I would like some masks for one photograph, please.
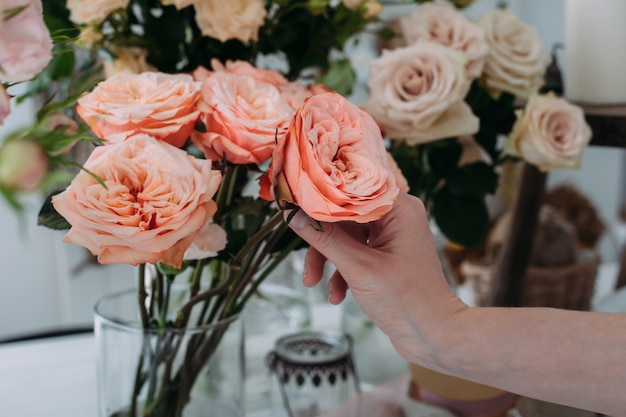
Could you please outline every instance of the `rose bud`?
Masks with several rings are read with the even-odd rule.
[[[32,141],[27,139],[7,141],[0,149],[0,184],[4,187],[25,191],[30,191],[35,189],[40,185],[46,174],[48,165],[47,158],[43,150],[39,145]]]

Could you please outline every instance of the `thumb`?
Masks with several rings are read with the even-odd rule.
[[[332,263],[340,270],[344,265],[348,267],[354,264],[355,258],[361,258],[365,254],[362,252],[372,249],[366,246],[367,233],[367,229],[365,225],[346,225],[341,222],[335,223],[321,223],[322,229],[319,228],[312,219],[307,216],[302,210],[298,210],[289,223],[291,229]]]

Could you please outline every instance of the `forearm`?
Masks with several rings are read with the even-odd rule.
[[[617,416],[624,415],[626,404],[624,397],[626,389],[626,314],[591,313],[542,308],[470,308],[463,311],[448,329],[433,363],[441,371],[527,396]]]

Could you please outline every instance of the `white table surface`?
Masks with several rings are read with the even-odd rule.
[[[0,344],[0,417],[97,417],[95,346],[93,333],[65,336],[5,344]],[[626,289],[614,293],[613,286],[617,269],[617,265],[603,265],[600,269],[594,301],[594,309],[601,311],[626,311]],[[338,330],[339,324],[340,306],[318,305],[313,308],[312,327],[319,330]],[[272,417],[267,411],[253,411],[247,413],[246,417]]]

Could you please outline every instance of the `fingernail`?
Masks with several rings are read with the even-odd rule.
[[[303,212],[301,210],[297,210],[299,211],[294,215],[289,224],[292,228],[297,230],[302,229],[306,226],[308,220],[308,216]]]
[[[308,279],[308,266],[305,264],[303,268],[302,275],[302,281],[304,285],[308,287],[307,281]]]

